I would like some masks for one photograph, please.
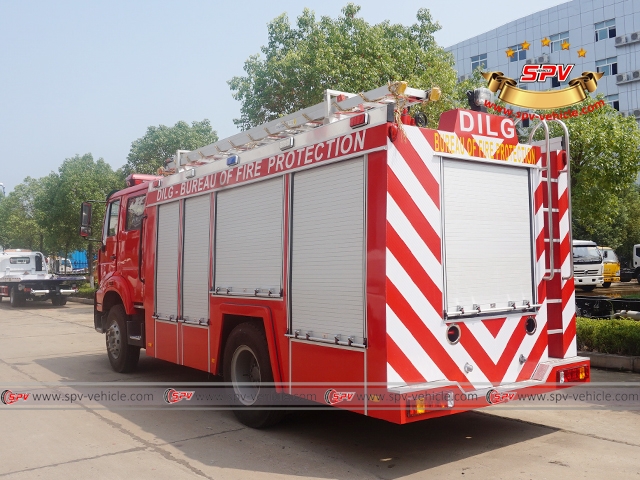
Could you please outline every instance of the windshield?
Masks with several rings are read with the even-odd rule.
[[[601,251],[603,258],[603,262],[606,263],[617,263],[619,262],[618,258],[615,253],[612,249],[602,249]]]
[[[574,263],[598,263],[602,262],[602,258],[598,249],[596,246],[573,246],[573,257]]]

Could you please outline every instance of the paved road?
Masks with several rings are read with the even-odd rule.
[[[398,426],[342,411],[294,413],[271,430],[257,431],[242,427],[229,412],[214,411],[97,409],[85,407],[19,410],[6,405],[0,408],[0,478],[93,478],[177,479],[188,478],[235,479],[300,478],[340,479],[461,478],[497,479],[534,478],[640,478],[640,412],[603,410],[595,406],[587,410],[519,410],[513,406],[460,414],[411,425]],[[150,358],[142,358],[138,372],[124,377],[111,371],[104,350],[104,339],[92,329],[92,306],[73,304],[60,308],[38,303],[19,310],[11,309],[6,301],[0,304],[0,387],[39,382],[82,381],[206,381],[208,375]],[[593,371],[594,381],[640,381],[640,375]]]

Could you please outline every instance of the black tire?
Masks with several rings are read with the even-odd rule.
[[[63,306],[66,305],[67,301],[67,297],[63,296],[60,296],[58,302],[59,306]]]
[[[246,426],[257,429],[269,427],[279,422],[284,417],[285,411],[272,409],[265,400],[265,393],[276,391],[271,387],[265,387],[264,383],[273,383],[273,377],[267,343],[264,331],[255,324],[248,322],[239,325],[232,331],[228,338],[224,349],[223,366],[224,381],[232,384],[230,391],[234,400],[234,413],[237,419]]]
[[[580,286],[576,287],[579,288],[586,292],[590,292],[594,290],[597,287],[594,285],[590,285],[588,286]]]
[[[26,304],[26,300],[25,296],[18,291],[17,287],[12,287],[10,291],[10,303],[11,307],[15,308],[24,306]]]
[[[612,282],[605,282],[602,284],[603,288],[608,288],[610,287]]]
[[[53,306],[58,306],[60,305],[59,301],[59,297],[55,296],[54,296],[52,297],[51,298],[51,302]]]
[[[128,337],[126,327],[127,315],[122,305],[115,305],[109,310],[107,318],[107,327],[105,333],[105,339],[109,361],[114,371],[121,373],[127,373],[132,372],[136,369],[139,359],[140,351],[140,347],[129,345],[127,341]]]

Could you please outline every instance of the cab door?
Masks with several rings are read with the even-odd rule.
[[[103,235],[103,246],[100,255],[100,281],[114,273],[117,265],[118,235],[117,237],[120,214],[120,198],[111,201],[108,205],[105,216],[105,221]]]
[[[142,303],[143,291],[142,283],[139,277],[141,267],[140,262],[141,244],[140,246],[143,219],[146,197],[146,193],[135,192],[122,199],[122,216],[121,230],[119,234],[118,250],[117,254],[118,270],[122,276],[126,278],[128,284],[132,287],[133,299],[133,303]]]

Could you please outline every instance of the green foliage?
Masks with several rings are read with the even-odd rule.
[[[614,248],[621,254],[629,253],[633,244],[640,242],[640,196],[635,182],[640,168],[640,132],[635,118],[622,116],[614,109],[607,105],[587,114],[563,120],[569,128],[572,182],[572,211],[574,238],[589,240]],[[550,133],[551,137],[563,135],[558,123],[550,122]],[[594,103],[594,99],[588,99],[570,108],[580,110],[586,106]],[[540,128],[535,138],[541,138]]]
[[[72,251],[85,248],[87,242],[78,235],[80,202],[87,200],[103,200],[110,191],[125,187],[120,183],[119,178],[109,165],[101,158],[95,162],[91,154],[80,155],[64,160],[57,173],[53,172],[49,175],[41,179],[42,187],[34,202],[35,207],[40,213],[39,223],[47,235],[47,251],[65,256]],[[101,217],[101,209],[99,203],[92,216],[99,222]]]
[[[194,121],[191,126],[183,121],[179,121],[172,128],[164,125],[148,127],[146,134],[132,143],[130,152],[127,157],[127,164],[123,167],[122,174],[126,176],[132,173],[156,174],[158,168],[164,165],[164,161],[175,154],[177,150],[194,150],[200,147],[216,142],[218,138],[216,132],[212,130],[209,120],[206,119],[200,122]]]
[[[90,284],[89,283],[85,283],[78,286],[78,293],[73,296],[75,296],[83,298],[93,299],[95,293],[97,289],[95,288],[91,288]]]
[[[634,320],[622,319],[599,319],[577,318],[576,322],[578,349],[582,350],[595,351],[601,353],[636,356],[640,354],[640,322]]]
[[[268,45],[261,47],[262,55],[252,55],[244,64],[246,75],[234,77],[228,82],[235,98],[241,102],[241,116],[233,122],[244,130],[322,101],[325,89],[353,92],[360,92],[374,89],[390,81],[405,80],[413,88],[429,89],[434,86],[440,87],[443,93],[442,100],[423,107],[431,126],[436,126],[441,112],[466,104],[466,90],[482,83],[477,77],[457,85],[453,57],[436,44],[433,34],[441,28],[426,8],[417,11],[417,22],[409,27],[387,21],[372,26],[357,15],[361,7],[350,3],[342,9],[342,15],[336,19],[324,16],[317,20],[313,11],[305,9],[293,28],[285,13],[268,23]]]
[[[28,176],[23,183],[17,185],[13,191],[0,201],[0,245],[6,248],[44,249],[44,244],[45,231],[41,226],[42,213],[35,206],[35,199],[39,196],[43,186],[42,179],[34,179]]]

